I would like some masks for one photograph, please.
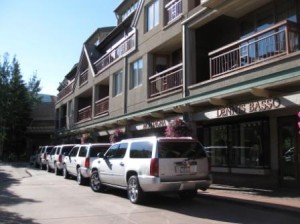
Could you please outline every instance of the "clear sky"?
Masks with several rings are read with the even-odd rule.
[[[64,77],[78,61],[82,50],[83,44],[92,33],[99,27],[115,26],[117,22],[114,11],[123,0],[0,0],[0,57],[2,62],[4,53],[9,53],[9,62],[15,56],[20,65],[21,70],[24,81],[28,82],[31,76],[36,73],[41,82],[42,93],[46,94],[57,95],[57,87]]]

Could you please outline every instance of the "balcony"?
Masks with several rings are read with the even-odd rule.
[[[166,4],[165,7],[166,11],[166,15],[167,25],[171,23],[181,16],[182,14],[182,0],[173,0]]]
[[[182,78],[182,63],[167,69],[150,77],[149,79],[150,87],[149,94],[150,98],[151,98],[168,93],[181,88],[183,83]]]
[[[80,74],[79,81],[79,85],[81,86],[86,83],[87,83],[88,79],[88,69],[85,70],[85,71]]]
[[[135,49],[136,43],[136,37],[135,32],[132,32],[129,36],[122,40],[114,46],[111,50],[93,64],[95,65],[98,74],[105,69],[110,65],[133,50]]]
[[[108,114],[109,106],[109,97],[105,97],[105,98],[99,100],[95,102],[95,116],[103,116],[107,114]]]
[[[251,66],[255,66],[278,57],[299,51],[299,25],[289,21],[284,21],[269,28],[254,34],[250,36],[225,46],[221,48],[209,53],[210,69],[210,78],[213,78]]]
[[[59,101],[71,93],[72,93],[74,85],[74,80],[70,83],[58,93],[57,97],[57,101]]]
[[[90,106],[88,106],[83,108],[79,110],[78,111],[78,117],[77,121],[80,122],[84,122],[90,120],[91,120],[92,116],[92,107]]]

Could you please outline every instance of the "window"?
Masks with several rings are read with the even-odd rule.
[[[83,148],[82,146],[79,153],[79,157],[86,157],[87,151],[87,147],[83,146]]]
[[[70,153],[70,155],[71,157],[76,156],[79,149],[79,147],[74,147]]]
[[[149,31],[159,24],[159,2],[158,0],[154,0],[147,8],[147,31]]]
[[[109,147],[107,146],[91,146],[90,151],[90,155],[88,156],[93,157],[97,157],[98,153],[101,153],[102,155],[106,152]]]
[[[252,121],[248,122],[237,123],[230,125],[224,125],[214,126],[210,127],[210,146],[206,148],[208,154],[211,158],[211,165],[217,167],[224,167],[247,168],[262,168],[269,167],[269,150],[268,135],[269,131],[268,129],[269,125],[267,121]]]
[[[151,142],[135,142],[131,144],[130,154],[130,158],[151,158],[152,154],[152,147],[153,147]]]
[[[113,96],[119,95],[122,91],[122,71],[118,71],[120,72],[116,72],[113,76]]]
[[[112,146],[111,147],[107,152],[106,155],[105,153],[106,158],[111,159],[123,158],[125,155],[127,147],[127,143],[122,143],[120,144],[116,144]]]
[[[131,78],[130,87],[133,88],[137,87],[138,85],[142,84],[142,75],[143,63],[142,59],[140,59],[138,60],[133,63],[132,62],[131,69]]]

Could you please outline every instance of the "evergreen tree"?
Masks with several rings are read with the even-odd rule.
[[[20,156],[24,153],[26,148],[25,135],[26,129],[31,120],[31,114],[33,106],[40,101],[38,94],[40,90],[39,86],[40,82],[35,75],[32,77],[27,85],[26,84],[23,79],[18,61],[14,57],[11,63],[8,62],[8,56],[7,53],[4,57],[4,62],[0,66],[0,105],[1,103],[0,122],[1,126],[0,131],[0,158],[2,157],[10,155]]]

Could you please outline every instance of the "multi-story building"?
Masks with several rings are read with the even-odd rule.
[[[300,141],[297,123],[300,99],[300,39],[299,32],[300,0],[253,0],[249,1],[233,0],[124,0],[115,10],[118,20],[117,27],[100,28],[84,43],[80,60],[65,77],[60,89],[56,106],[57,127],[58,135],[61,139],[69,139],[88,134],[100,141],[107,141],[110,134],[118,127],[132,137],[150,135],[163,135],[167,124],[172,120],[182,118],[192,126],[194,135],[206,146],[211,159],[214,182],[221,183],[255,186],[300,186]]]

